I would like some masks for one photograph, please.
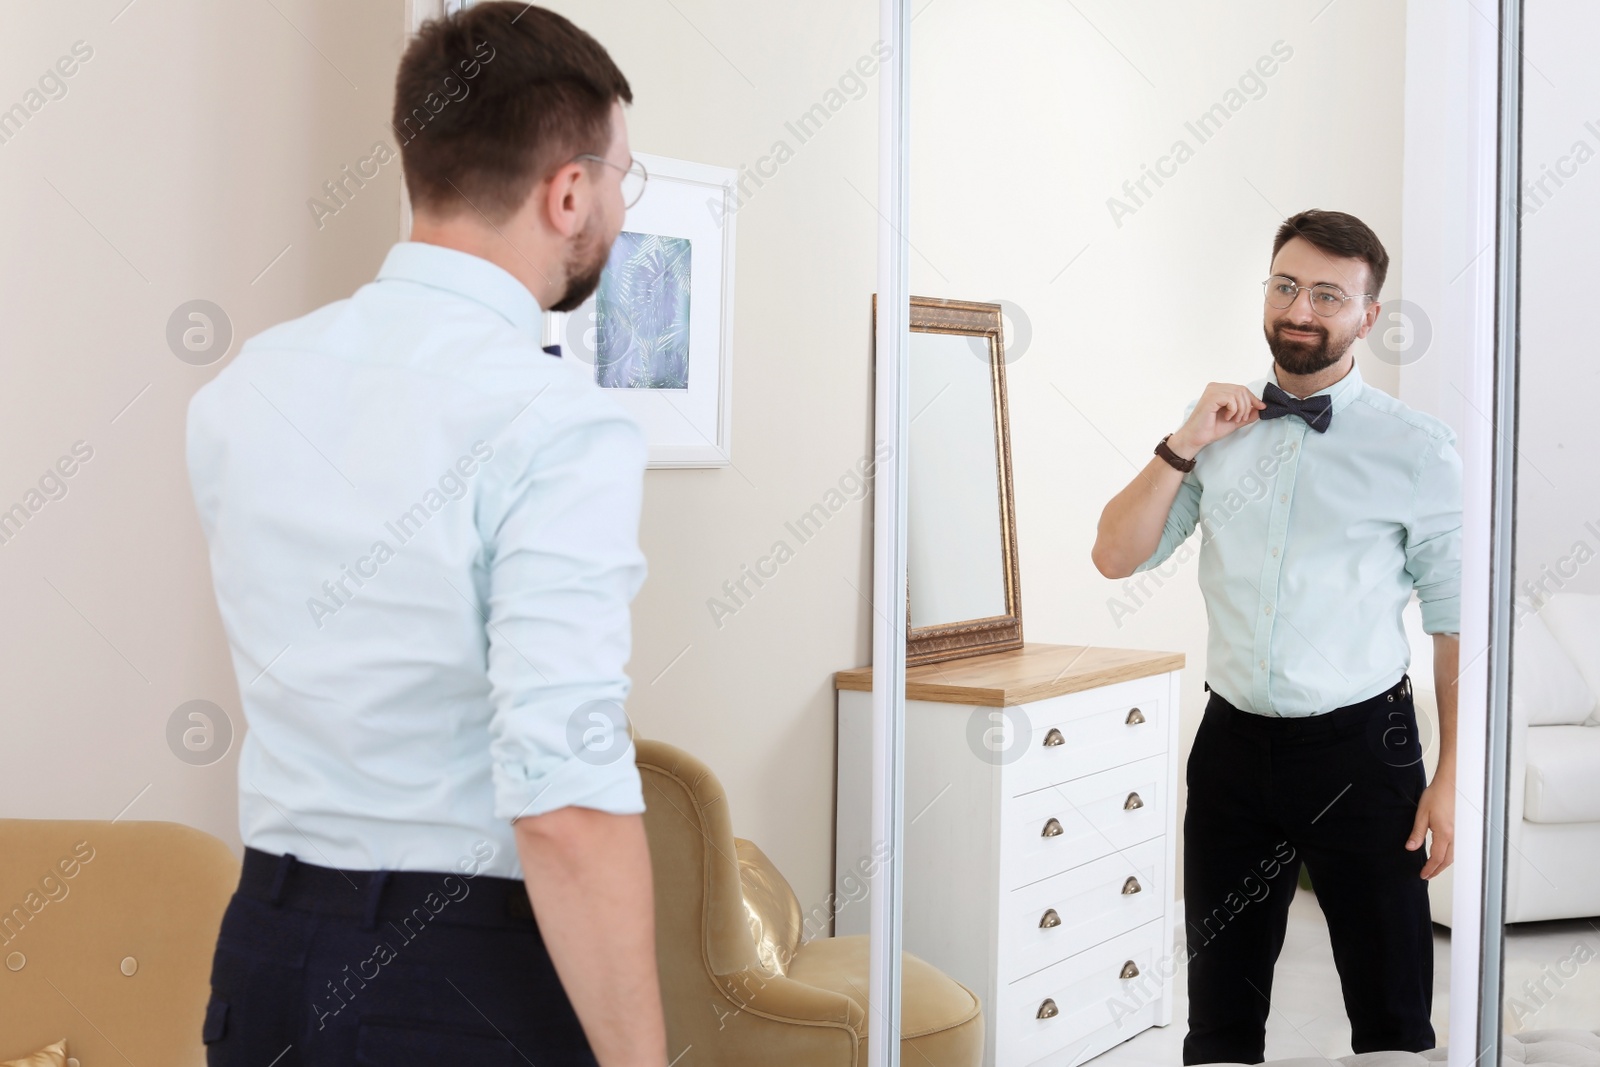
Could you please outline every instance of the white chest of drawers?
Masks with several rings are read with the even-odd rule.
[[[1182,968],[1173,948],[1179,688],[1183,654],[1029,643],[1019,650],[907,669],[902,946],[973,990],[984,1003],[987,1067],[1072,1067],[1151,1026],[1171,1023],[1173,978]],[[868,909],[861,902],[873,852],[870,835],[871,670],[839,672],[835,934],[867,933]]]

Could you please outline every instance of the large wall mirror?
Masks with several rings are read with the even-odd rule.
[[[1590,1034],[1589,1056],[1600,1057],[1600,928],[1600,575],[1594,563],[1600,556],[1600,477],[1590,461],[1589,430],[1599,370],[1592,356],[1591,295],[1600,278],[1591,251],[1600,237],[1600,189],[1589,166],[1600,149],[1593,106],[1600,84],[1590,48],[1600,30],[1600,12],[1591,5],[1553,0],[1528,0],[1523,13],[1518,286],[1520,337],[1516,394],[1515,460],[1503,476],[1514,479],[1510,712],[1505,728],[1506,779],[1501,1024],[1506,1038],[1544,1044],[1552,1031]]]
[[[1000,304],[914,296],[910,300],[907,538],[907,666],[1020,648],[1023,642],[1020,587],[1005,375],[1004,326]]]
[[[920,670],[906,680],[904,948],[935,962],[958,931],[991,921],[987,904],[926,914],[956,868],[993,871],[997,952],[986,969],[986,1064],[1323,1061],[1370,1051],[1449,1049],[1452,1064],[1479,1060],[1478,984],[1485,965],[1480,894],[1486,748],[1487,458],[1496,435],[1493,376],[1497,249],[1494,230],[1497,46],[1494,4],[1459,7],[1424,0],[1201,4],[1152,20],[1126,4],[1000,5],[944,0],[916,8],[911,44],[909,292],[973,298],[1028,316],[1028,337],[987,367],[950,317],[967,303],[913,299],[906,349],[908,666],[929,662],[925,631],[995,617],[1016,552],[990,504],[955,518],[956,498],[975,499],[980,466],[1009,494],[1013,466],[974,442],[994,432],[1015,456],[1016,538],[1030,547],[1028,647],[1184,654],[1170,693],[1141,679],[1038,709],[1011,702],[937,719]],[[1162,436],[1178,430],[1210,382],[1285,389],[1298,402],[1329,392],[1332,426],[1284,412],[1197,445],[1211,451],[1184,483],[1195,500],[1195,522],[1163,500],[1165,552],[1099,566],[1097,520],[1123,492],[1132,501]],[[1429,543],[1427,531],[1396,529],[1412,498],[1379,486],[1386,459],[1352,432],[1381,410],[1451,446],[1441,468],[1463,473],[1439,506],[1461,520],[1433,539],[1458,554],[1459,617],[1388,548]],[[1267,730],[1391,698],[1405,709],[1338,781],[1228,765],[1233,722]],[[1022,783],[1003,793],[997,825],[922,844],[944,812],[978,809],[964,772],[974,760]],[[1546,70],[1573,110],[1537,162],[1560,172],[1575,213],[1590,154],[1573,153],[1586,95]],[[1338,214],[1371,254],[1284,225],[1310,211]],[[1360,544],[1399,585],[1372,626],[1370,555],[1337,559],[1331,543]],[[1262,282],[1285,272],[1307,294],[1288,324]],[[1006,426],[989,424],[979,384],[986,369],[1010,392]],[[1588,859],[1552,848],[1542,871],[1576,888]],[[949,130],[980,130],[1019,164],[1002,169]],[[1564,447],[1575,476],[1554,490],[1581,511],[1581,445]],[[1352,576],[1324,600],[1295,594],[1327,572]],[[992,733],[1029,739],[1012,764],[987,743]],[[1225,818],[1223,803],[1270,779],[1270,786]],[[1263,466],[1241,441],[1282,443]],[[1558,29],[1576,63],[1587,39]],[[1317,284],[1331,285],[1340,304],[1311,302]],[[1421,849],[1407,846],[1419,813],[1427,816]],[[1545,945],[1552,968],[1574,952]],[[1365,260],[1346,278],[1336,260]]]

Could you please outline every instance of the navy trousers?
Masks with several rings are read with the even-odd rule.
[[[1303,718],[1275,718],[1239,711],[1213,691],[1187,763],[1188,806],[1184,824],[1185,921],[1188,935],[1189,1029],[1183,1045],[1183,1064],[1262,1062],[1274,972],[1302,862],[1309,870],[1315,895],[1325,917],[1356,1053],[1380,1050],[1419,1051],[1432,1048],[1433,937],[1426,881],[1420,875],[1428,848],[1404,849],[1426,782],[1409,675],[1388,691],[1325,714]]]
[[[521,880],[440,872],[341,871],[247,848],[239,886],[225,913],[215,953],[203,1035],[209,1067],[318,1067],[355,1064],[395,1067],[466,1063],[488,1067],[598,1067],[546,950]]]

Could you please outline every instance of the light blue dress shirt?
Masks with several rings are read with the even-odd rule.
[[[241,834],[248,846],[338,868],[477,872],[520,879],[512,820],[573,805],[621,814],[644,811],[641,784],[621,709],[629,692],[630,604],[647,572],[637,541],[647,445],[642,429],[581,365],[540,350],[541,308],[509,272],[478,257],[426,243],[393,246],[375,280],[352,295],[257,335],[188,405],[187,462],[248,729],[239,758]]]
[[[1135,573],[1161,566],[1200,525],[1199,579],[1209,621],[1206,679],[1213,691],[1241,710],[1276,717],[1313,716],[1377,695],[1397,683],[1410,666],[1410,650],[1401,615],[1415,589],[1426,633],[1458,633],[1461,543],[1461,463],[1450,426],[1367,384],[1353,362],[1344,378],[1313,395],[1330,395],[1332,418],[1326,433],[1315,432],[1296,414],[1256,422],[1202,448],[1180,485],[1157,548]],[[1258,398],[1269,381],[1279,385],[1274,372],[1247,385]],[[1199,401],[1185,407],[1184,421]]]

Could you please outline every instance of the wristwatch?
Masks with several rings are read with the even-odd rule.
[[[1186,459],[1180,457],[1169,448],[1167,441],[1172,434],[1168,434],[1159,441],[1155,447],[1154,453],[1160,456],[1176,469],[1182,472],[1188,472],[1194,469],[1196,462],[1194,458]]]

